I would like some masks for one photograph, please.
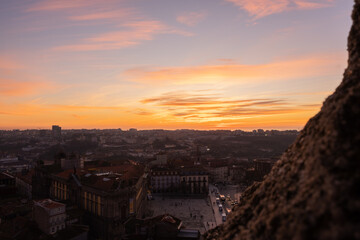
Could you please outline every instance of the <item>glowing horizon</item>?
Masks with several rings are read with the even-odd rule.
[[[1,32],[0,57],[0,129],[50,129],[52,125],[59,125],[64,129],[118,129],[217,129],[244,130],[259,129],[302,129],[308,119],[317,113],[326,97],[334,91],[341,81],[347,59],[346,44],[347,36],[351,23],[350,14],[353,2],[349,0],[204,0],[190,2],[157,0],[146,1],[142,0],[65,0],[61,1],[45,0],[16,0],[1,2],[0,27]]]

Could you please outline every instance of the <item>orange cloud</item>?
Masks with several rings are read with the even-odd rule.
[[[277,61],[266,64],[254,65],[231,64],[221,65],[210,65],[179,67],[157,68],[135,68],[126,70],[121,76],[133,81],[137,82],[153,84],[160,83],[169,84],[173,83],[178,84],[215,83],[221,82],[246,83],[250,81],[257,81],[259,82],[275,80],[287,80],[308,77],[328,76],[333,74],[337,74],[343,70],[346,57],[342,52],[341,54],[330,54],[311,56],[288,60],[289,61]]]
[[[300,9],[313,9],[327,7],[331,6],[331,3],[334,1],[332,0],[326,0],[318,2],[304,1],[300,1],[294,0],[294,2],[297,8]]]
[[[127,112],[133,113],[137,115],[146,116],[153,115],[153,112],[151,111],[146,110],[148,109],[138,108],[137,109],[129,111]]]
[[[270,15],[280,13],[285,11],[294,10],[299,10],[320,8],[327,7],[331,6],[334,0],[318,0],[315,2],[311,0],[224,0],[230,2],[237,6],[241,9],[246,11],[249,15],[253,17],[254,20]]]
[[[55,48],[55,50],[76,51],[84,51],[105,50],[118,49],[131,46],[137,45],[144,41],[152,40],[155,35],[162,34],[171,34],[192,35],[189,33],[180,31],[172,28],[158,21],[152,20],[154,21],[135,21],[126,23],[121,26],[128,28],[129,30],[116,31],[98,35],[84,40],[83,43],[72,45],[60,46]]]
[[[206,17],[206,13],[204,12],[189,12],[181,15],[177,16],[176,20],[180,23],[190,26],[194,26],[195,25],[201,21]]]
[[[216,122],[218,124],[233,120],[244,121],[244,119],[259,119],[266,118],[277,115],[286,118],[291,115],[296,114],[304,114],[316,112],[319,108],[319,104],[315,103],[301,104],[296,104],[285,99],[274,98],[250,99],[238,99],[221,97],[211,94],[210,95],[197,92],[196,93],[176,92],[169,92],[157,97],[142,99],[141,103],[154,105],[160,114],[162,113],[163,117],[170,120],[172,119],[178,122],[188,122],[208,124]]]
[[[151,98],[147,98],[140,101],[142,103],[154,103],[161,106],[190,106],[209,105],[238,104],[244,104],[258,102],[266,101],[266,99],[262,99],[240,100],[225,100],[221,98],[216,94],[210,94],[190,93],[192,94],[176,91],[178,92],[169,92],[157,97]]]
[[[6,79],[0,79],[0,95],[7,96],[21,96],[34,94],[44,90],[44,89],[48,89],[52,87],[50,84],[44,82],[30,81],[29,82],[23,81],[18,81]]]
[[[128,17],[132,14],[132,11],[129,9],[121,9],[119,10],[115,10],[100,12],[98,12],[86,14],[74,16],[69,17],[70,20],[85,21],[93,20],[108,19],[117,19],[121,18]]]
[[[26,103],[17,104],[13,103],[5,104],[0,104],[1,113],[0,123],[1,129],[22,128],[20,129],[33,128],[48,128],[54,124],[58,124],[65,128],[125,128],[136,127],[142,129],[164,128],[169,129],[189,128],[202,129],[237,129],[266,128],[301,128],[306,121],[318,110],[319,105],[311,106],[292,105],[285,100],[277,99],[266,99],[262,100],[250,99],[246,99],[240,100],[237,106],[236,100],[216,97],[213,102],[218,101],[218,104],[207,104],[188,106],[190,105],[178,106],[158,105],[157,107],[132,109],[124,107],[102,106],[53,105],[43,104]],[[191,93],[187,94],[183,93],[184,97],[191,97]],[[152,102],[152,105],[157,104],[157,102]],[[219,104],[222,100],[225,104]],[[181,96],[177,97],[180,101]]]

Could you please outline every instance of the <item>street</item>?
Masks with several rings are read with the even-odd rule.
[[[211,184],[209,186],[209,194],[211,201],[213,210],[217,225],[219,225],[223,223],[222,217],[222,213],[226,213],[227,216],[230,213],[232,208],[231,201],[235,201],[236,200],[239,202],[241,194],[239,187],[236,185],[225,185],[215,186]],[[216,191],[220,195],[224,195],[226,199],[223,203],[221,200],[219,204],[218,204],[216,202],[216,194],[215,196]],[[220,203],[222,206],[222,211],[219,211],[219,205]],[[230,199],[227,198],[227,196],[230,196]]]

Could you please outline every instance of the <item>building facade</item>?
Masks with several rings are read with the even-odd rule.
[[[172,169],[164,167],[155,167],[151,169],[151,189],[153,193],[164,193],[181,194],[185,195],[190,194],[207,194],[208,190],[208,173],[203,169],[199,167],[189,168],[182,168]]]
[[[25,172],[20,173],[15,176],[16,181],[16,185],[17,191],[20,195],[25,196],[29,199],[32,199],[32,177],[34,173],[34,172],[33,168],[32,170]]]
[[[34,207],[33,211],[34,219],[39,227],[44,233],[49,234],[55,234],[56,232],[65,228],[66,213],[65,204],[53,201],[50,199],[45,199],[43,200],[34,201]]]
[[[221,161],[211,161],[206,167],[206,169],[209,173],[211,182],[216,183],[225,183],[229,182],[229,167],[227,162]]]
[[[263,158],[259,159],[254,159],[253,162],[254,162],[255,176],[254,176],[256,181],[262,181],[264,176],[268,174],[271,170],[273,166],[278,159],[274,158],[275,159],[269,158]]]
[[[147,193],[147,176],[141,166],[128,164],[123,166],[106,167],[89,170],[79,170],[77,173],[70,169],[59,173],[51,175],[51,180],[50,197],[73,204],[85,211],[84,223],[90,226],[90,231],[93,236],[108,239],[120,238],[124,232],[123,222],[132,216],[143,218],[146,209]]]
[[[151,181],[152,191],[155,193],[174,192],[178,192],[180,189],[180,175],[179,171],[170,169],[169,168],[153,167],[151,171]]]

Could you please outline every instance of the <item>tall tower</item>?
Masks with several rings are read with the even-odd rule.
[[[52,128],[52,134],[53,138],[58,139],[62,138],[61,137],[61,127],[57,125],[53,125]]]

